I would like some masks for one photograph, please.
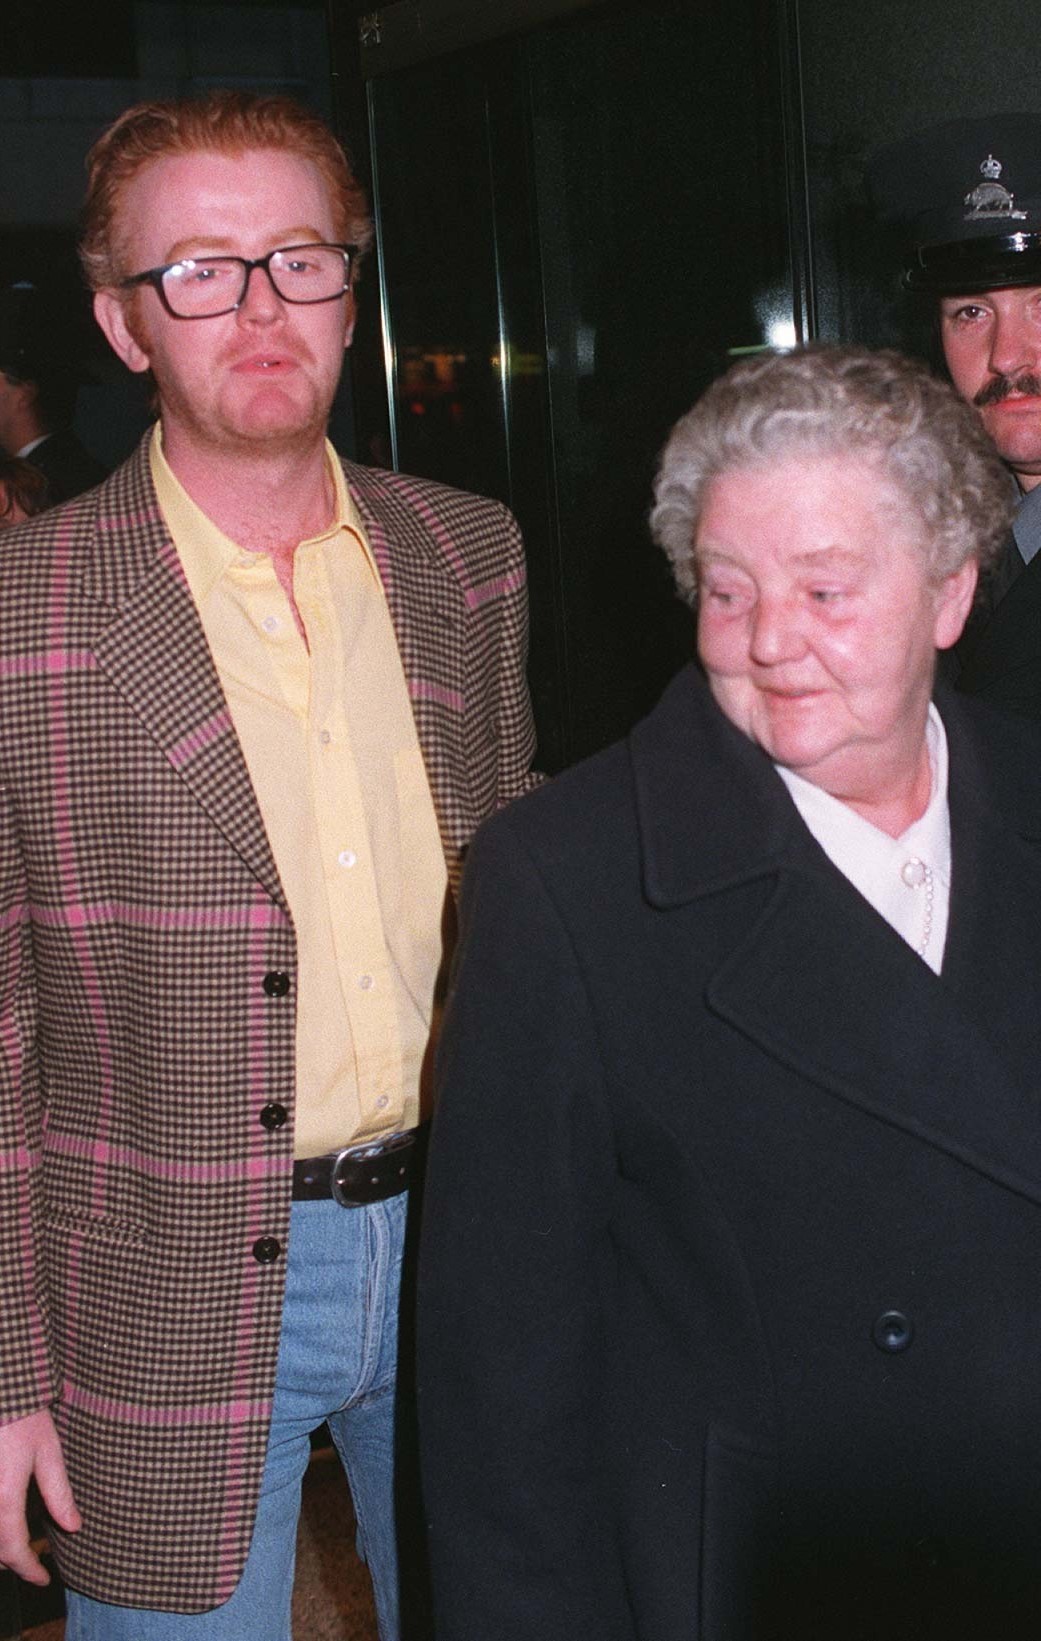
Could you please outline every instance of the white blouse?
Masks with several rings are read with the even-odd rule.
[[[891,837],[841,801],[786,768],[775,764],[808,828],[830,859],[872,906],[939,975],[941,969],[948,924],[951,872],[951,850],[948,796],[948,756],[945,730],[936,708],[930,704],[926,730],[932,781],[930,799],[924,814],[898,838]]]

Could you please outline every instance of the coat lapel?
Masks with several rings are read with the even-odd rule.
[[[953,852],[952,902],[943,977],[963,1008],[979,1020],[1007,1063],[1015,1065],[1019,1081],[1033,1092],[1038,1089],[1038,1068],[1041,1064],[1041,934],[1036,911],[1041,902],[1041,767],[1035,726],[1014,719],[998,720],[973,702],[942,703],[951,753],[950,799]],[[1005,758],[994,768],[992,757],[997,747],[1005,748]],[[1000,739],[993,731],[1000,721]]]
[[[936,976],[848,885],[830,882],[823,869],[819,876],[784,870],[765,916],[714,977],[708,992],[709,1006],[773,1057],[851,1105],[934,1146],[1032,1200],[1041,1203],[1041,1126],[1036,1102],[974,1008]]]
[[[83,574],[83,592],[97,605],[98,617],[93,649],[97,664],[131,707],[198,802],[273,898],[286,904],[250,778],[197,612],[174,546],[158,507],[149,474],[147,436],[133,458],[98,493],[98,513],[92,554]]]
[[[685,712],[684,763],[667,768],[634,745],[649,897],[666,911],[755,878],[764,879],[763,909],[712,977],[706,994],[709,1007],[770,1056],[845,1102],[928,1143],[1035,1201],[1041,1202],[1041,1120],[1034,1070],[1041,1050],[1037,1000],[1041,986],[1041,931],[1036,926],[1036,908],[1041,906],[1041,859],[993,805],[985,772],[954,714],[944,713],[951,740],[954,877],[948,963],[938,978],[835,869],[804,826],[785,788],[759,752],[727,723],[689,677],[668,710]],[[720,769],[729,789],[722,826],[718,798]]]

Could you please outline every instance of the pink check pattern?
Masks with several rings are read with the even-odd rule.
[[[101,488],[6,535],[0,553],[0,1406],[3,1421],[52,1406],[86,1525],[56,1545],[66,1578],[96,1599],[193,1612],[219,1603],[235,1587],[248,1547],[266,1440],[282,1303],[283,1260],[260,1263],[252,1251],[261,1237],[287,1241],[292,1125],[269,1134],[257,1118],[269,1100],[294,1107],[294,996],[268,996],[262,980],[272,969],[295,975],[295,936],[251,785],[189,590],[153,495],[144,446]],[[534,740],[525,681],[526,611],[522,549],[514,521],[501,506],[430,483],[344,464],[383,576],[452,875],[478,822],[526,787]]]

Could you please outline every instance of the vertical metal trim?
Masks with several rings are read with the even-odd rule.
[[[558,685],[556,716],[561,769],[574,763],[575,717],[567,596],[560,510],[561,502],[557,450],[557,421],[554,394],[554,367],[550,350],[545,246],[540,209],[536,147],[536,116],[532,44],[526,40],[521,46],[523,71],[522,94],[524,100],[526,161],[531,180],[529,193],[535,267],[537,273],[544,368],[543,387],[545,413],[545,435],[547,551],[552,561],[552,633]]]
[[[374,100],[374,82],[370,80],[366,89],[368,134],[371,159],[372,193],[372,208],[376,240],[376,251],[379,273],[380,322],[388,404],[388,422],[393,470],[400,472],[398,422],[398,376],[390,313],[382,223],[379,160],[380,152],[376,140]]]
[[[496,205],[496,178],[492,137],[489,87],[486,79],[484,94],[484,112],[494,270],[496,289],[499,371],[507,483],[511,510],[515,505],[513,476],[512,427],[510,396],[510,364],[509,341],[500,246],[499,221]]]
[[[786,182],[786,197],[793,296],[793,315],[799,343],[815,339],[819,335],[808,161],[807,156],[799,6],[799,0],[779,0],[780,70],[782,97]]]

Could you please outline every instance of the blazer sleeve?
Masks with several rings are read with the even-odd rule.
[[[35,1411],[51,1402],[53,1387],[46,1333],[39,1252],[41,1108],[35,1040],[36,1004],[26,879],[13,807],[8,792],[0,786],[0,1320],[0,1422],[9,1422]]]
[[[575,955],[550,897],[511,831],[508,813],[481,830],[465,872],[456,978],[439,1055],[439,1092],[424,1203],[419,1306],[419,1401],[423,1472],[439,1641],[573,1641],[581,1635],[611,1641],[628,1633],[599,1459],[598,1396],[604,1289],[609,1280],[608,1212],[616,1166],[596,1033]]]
[[[503,506],[503,598],[498,672],[496,677],[499,760],[497,807],[503,807],[525,791],[540,783],[543,777],[529,768],[535,751],[536,738],[527,675],[529,621],[525,553],[519,527],[512,513]]]

